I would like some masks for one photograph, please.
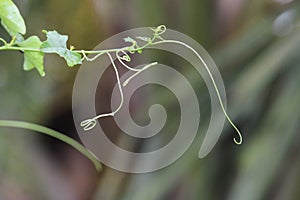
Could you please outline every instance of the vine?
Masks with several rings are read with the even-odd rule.
[[[58,55],[64,59],[69,67],[78,65],[85,61],[91,62],[103,55],[108,56],[113,67],[117,81],[119,91],[121,98],[118,108],[110,113],[101,114],[89,119],[83,120],[80,124],[86,132],[95,127],[99,118],[114,116],[122,107],[124,98],[123,93],[123,88],[135,77],[142,72],[159,63],[155,62],[146,65],[139,69],[131,67],[126,63],[131,61],[130,55],[137,53],[141,54],[146,47],[164,43],[175,43],[183,46],[192,51],[200,59],[209,75],[212,82],[225,117],[236,131],[238,135],[239,139],[234,138],[235,144],[242,144],[242,136],[239,130],[234,124],[228,115],[224,107],[218,88],[209,68],[200,55],[190,46],[180,41],[174,40],[164,40],[162,36],[166,30],[166,26],[162,25],[152,29],[154,35],[151,37],[138,36],[136,40],[130,37],[124,38],[124,41],[130,45],[119,48],[92,51],[88,50],[76,50],[74,46],[67,47],[68,36],[59,34],[57,31],[48,31],[44,30],[47,39],[42,42],[38,36],[31,36],[26,39],[23,37],[26,33],[26,25],[16,5],[10,0],[0,0],[0,15],[1,23],[11,37],[11,41],[7,41],[0,37],[0,51],[9,50],[24,52],[24,58],[23,69],[26,71],[36,69],[42,78],[46,75],[44,65],[44,56],[48,53],[53,53]],[[25,122],[9,121],[0,121],[0,126],[4,126],[28,129],[40,132],[54,137],[67,143],[75,148],[89,158],[93,162],[97,169],[100,169],[100,163],[95,159],[94,155],[77,142],[61,133],[41,126]],[[127,69],[136,72],[121,84],[119,72],[112,57],[112,53],[116,56],[118,61]]]

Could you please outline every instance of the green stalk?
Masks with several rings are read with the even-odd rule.
[[[0,120],[0,127],[9,127],[25,129],[34,131],[53,137],[68,144],[74,148],[88,158],[94,165],[97,171],[100,171],[102,168],[101,164],[97,159],[91,152],[78,142],[75,140],[59,132],[43,126],[31,123],[19,121],[4,120]]]

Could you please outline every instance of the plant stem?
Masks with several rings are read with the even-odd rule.
[[[53,137],[68,144],[77,150],[89,159],[94,165],[97,171],[100,171],[102,168],[101,164],[97,159],[91,152],[78,142],[75,140],[59,132],[43,126],[31,123],[19,121],[4,120],[0,120],[0,127],[11,127],[25,129],[34,131]]]
[[[101,54],[117,52],[122,50],[127,51],[138,52],[136,51],[142,50],[151,45],[152,45],[156,37],[153,37],[152,39],[142,46],[140,48],[139,46],[135,47],[131,46],[127,46],[122,48],[106,49],[102,50],[71,50],[72,52],[79,53],[84,54],[82,53],[89,54]],[[43,50],[38,48],[28,48],[24,47],[14,46],[12,44],[8,44],[4,39],[0,38],[0,41],[5,44],[2,46],[0,46],[0,51],[3,50],[11,50],[22,51],[22,52],[26,51],[43,52]]]
[[[1,50],[9,50],[24,51],[29,51],[42,52],[41,49],[36,48],[32,48],[20,47],[15,46],[3,45],[5,46],[1,46],[0,49]]]

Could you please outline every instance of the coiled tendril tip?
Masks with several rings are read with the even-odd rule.
[[[97,122],[95,119],[88,119],[83,121],[80,123],[81,128],[82,126],[84,130],[84,131],[88,131],[92,129],[96,126]]]

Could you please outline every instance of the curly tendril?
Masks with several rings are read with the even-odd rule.
[[[103,54],[107,54],[114,69],[118,85],[119,91],[121,98],[120,103],[117,109],[111,113],[101,114],[93,118],[84,120],[80,124],[86,132],[87,131],[93,129],[96,125],[98,119],[105,117],[113,116],[120,110],[123,105],[124,98],[123,91],[122,87],[124,87],[135,77],[147,69],[158,64],[157,62],[150,63],[139,69],[133,68],[124,62],[130,62],[131,58],[129,54],[133,54],[137,52],[141,53],[146,47],[164,43],[172,43],[181,45],[192,51],[198,58],[203,64],[212,82],[218,98],[219,103],[226,118],[232,127],[234,128],[238,135],[238,138],[233,139],[236,144],[242,144],[242,134],[232,121],[228,115],[225,108],[221,98],[219,90],[217,86],[214,78],[207,64],[194,48],[183,42],[175,40],[166,40],[161,37],[166,31],[167,29],[165,25],[161,25],[151,29],[153,32],[153,36],[152,38],[141,36],[135,38],[147,43],[143,44],[141,47],[137,41],[129,37],[124,39],[126,43],[127,42],[131,43],[131,45],[121,48],[117,49],[113,49],[98,51],[79,51],[83,56],[83,60],[89,61],[93,61]],[[119,73],[110,53],[112,53],[114,52],[120,64],[127,69],[136,72],[128,78],[121,84],[120,77]],[[86,54],[96,54],[93,58],[88,58]]]

